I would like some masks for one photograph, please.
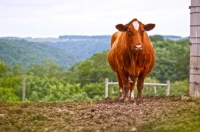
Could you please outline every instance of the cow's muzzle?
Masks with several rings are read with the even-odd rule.
[[[138,45],[134,45],[132,48],[131,46],[131,50],[135,51],[136,52],[143,50],[143,45],[141,44],[136,44]]]

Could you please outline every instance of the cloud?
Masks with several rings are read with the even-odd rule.
[[[16,36],[21,35],[21,36],[44,37],[56,37],[60,35],[69,34],[94,35],[112,34],[116,29],[114,28],[116,24],[121,23],[127,23],[134,18],[138,18],[141,22],[146,23],[156,23],[156,28],[149,33],[152,34],[168,34],[179,35],[184,36],[189,35],[189,1],[187,0],[166,1],[162,0],[137,0],[103,0],[99,1],[89,0],[50,0],[46,1],[36,0],[1,0],[0,3],[0,27],[1,29],[0,36]]]

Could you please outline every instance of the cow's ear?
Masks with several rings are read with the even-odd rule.
[[[152,30],[155,26],[155,24],[146,24],[145,26],[144,24],[144,28],[147,32],[148,31]]]
[[[127,27],[126,26],[122,24],[119,24],[115,26],[117,30],[118,29],[120,31],[127,31]]]

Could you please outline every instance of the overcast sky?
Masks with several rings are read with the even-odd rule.
[[[57,37],[60,35],[110,35],[116,31],[115,25],[121,23],[126,24],[134,18],[136,18],[140,21],[145,24],[150,23],[155,23],[156,27],[151,31],[148,32],[149,35],[153,35],[157,34],[162,35],[178,35],[184,37],[189,36],[190,12],[189,8],[190,4],[190,0],[0,0],[0,37],[12,36],[21,37]]]

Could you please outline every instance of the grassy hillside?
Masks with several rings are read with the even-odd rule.
[[[75,64],[79,59],[63,50],[36,42],[30,42],[20,39],[22,40],[14,40],[0,39],[0,60],[4,61],[7,65],[12,66],[16,65],[20,65],[27,68],[30,64],[35,63],[40,63],[44,60],[52,60],[63,68],[66,69]]]

